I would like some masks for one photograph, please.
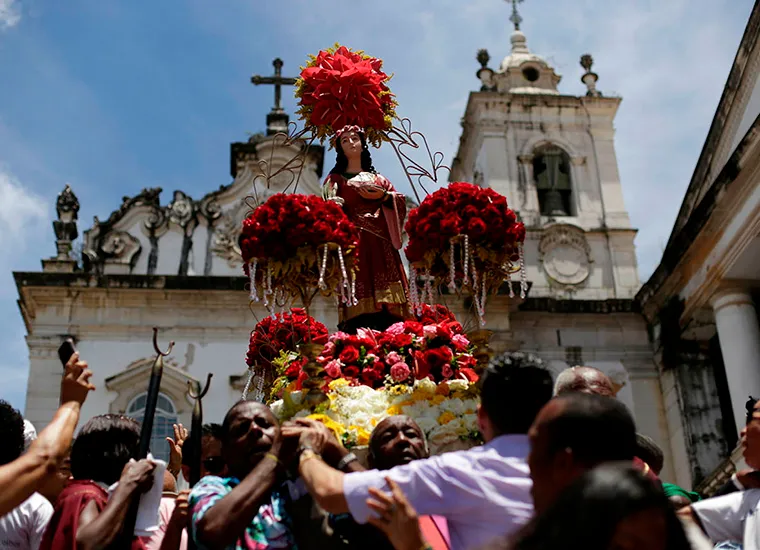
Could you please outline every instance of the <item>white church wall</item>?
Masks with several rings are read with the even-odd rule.
[[[177,275],[179,268],[183,241],[184,237],[182,228],[170,223],[167,230],[160,236],[158,244],[158,256],[155,275]]]

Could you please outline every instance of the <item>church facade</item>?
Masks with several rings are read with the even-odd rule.
[[[63,337],[74,336],[79,350],[95,368],[94,382],[99,388],[85,403],[84,418],[109,411],[141,417],[152,362],[151,327],[159,327],[159,343],[176,342],[165,370],[154,433],[158,454],[173,421],[189,422],[191,406],[186,387],[215,374],[203,407],[207,421],[218,421],[241,394],[247,368],[244,361],[250,330],[267,313],[258,304],[250,308],[237,240],[241,222],[250,210],[252,194],[259,201],[287,187],[288,178],[274,178],[268,187],[261,184],[262,158],[276,168],[300,151],[304,160],[298,192],[319,193],[325,149],[294,144],[284,148],[275,135],[286,118],[281,111],[270,114],[268,135],[231,145],[231,183],[196,199],[178,190],[166,198],[159,189],[148,189],[125,200],[108,218],[84,230],[82,262],[71,259],[72,244],[78,233],[78,200],[68,187],[58,198],[58,219],[54,224],[58,255],[43,261],[43,271],[15,273],[21,312],[26,324],[30,363],[26,416],[40,429],[56,411],[61,368],[56,351]],[[640,286],[634,244],[635,234],[624,205],[614,146],[614,117],[622,99],[603,96],[597,89],[590,56],[582,58],[588,94],[580,97],[563,95],[558,88],[560,77],[544,59],[531,52],[517,20],[510,53],[496,70],[488,67],[488,52],[479,52],[481,90],[471,93],[464,116],[459,148],[452,164],[451,181],[468,181],[490,187],[504,195],[526,225],[525,266],[530,289],[525,300],[501,295],[488,302],[488,328],[495,331],[492,346],[496,352],[518,349],[538,353],[556,373],[568,366],[584,364],[604,370],[620,388],[618,395],[634,412],[640,431],[654,438],[671,458],[671,436],[647,323],[635,298]],[[337,323],[337,308],[331,300],[314,303],[311,313],[333,330]],[[470,310],[466,300],[448,299],[447,304],[465,322]],[[663,477],[676,480],[677,462],[667,461]]]
[[[739,442],[740,433],[746,422],[748,399],[760,397],[760,332],[757,309],[760,287],[760,36],[760,4],[755,3],[693,175],[659,266],[638,293],[637,300],[651,326],[666,407],[666,420],[672,449],[682,465],[683,477],[692,476],[701,491],[709,493],[722,485],[734,471],[745,467]]]

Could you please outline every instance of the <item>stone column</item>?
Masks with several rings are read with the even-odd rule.
[[[746,415],[745,403],[750,395],[760,397],[760,328],[754,303],[749,293],[744,289],[734,287],[721,290],[711,300],[714,311],[718,335],[726,373],[733,411],[738,433],[744,427]]]

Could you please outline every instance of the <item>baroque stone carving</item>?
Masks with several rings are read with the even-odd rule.
[[[70,256],[73,241],[78,237],[78,230],[77,226],[78,212],[80,207],[79,202],[68,183],[64,189],[57,197],[56,206],[57,215],[58,219],[53,221],[53,227],[56,238],[56,243],[57,255],[54,259],[60,262],[73,262]]]
[[[101,246],[101,250],[107,264],[119,264],[131,267],[136,259],[141,250],[141,245],[139,240],[127,232],[121,231],[112,231],[104,236]]]
[[[70,185],[67,184],[62,192],[58,195],[56,203],[56,208],[58,219],[64,222],[76,221],[78,218],[78,213],[80,206],[78,199],[71,189]]]
[[[250,209],[245,203],[241,203],[238,207],[230,209],[222,215],[220,221],[215,227],[212,248],[212,253],[226,261],[229,267],[236,268],[242,266],[242,257],[238,242],[242,223],[243,220]]]
[[[573,288],[585,282],[590,273],[593,260],[590,249],[583,230],[577,227],[567,224],[556,224],[545,229],[539,243],[539,253],[544,271],[549,279],[550,284]]]
[[[171,222],[185,229],[195,213],[195,206],[193,200],[181,191],[175,191],[173,201],[167,206],[168,217]]]

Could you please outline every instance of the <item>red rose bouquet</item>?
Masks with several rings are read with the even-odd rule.
[[[428,325],[441,323],[447,321],[451,322],[456,320],[454,315],[446,306],[439,304],[420,304],[416,311],[417,321],[424,325]]]
[[[244,271],[250,277],[251,299],[257,302],[261,299],[270,310],[274,303],[283,304],[299,293],[305,302],[319,289],[326,294],[332,293],[340,294],[344,304],[353,301],[353,263],[359,239],[358,230],[337,204],[312,195],[288,194],[276,194],[260,205],[244,220],[239,242],[244,264]]]
[[[409,241],[405,250],[412,272],[410,287],[412,300],[419,313],[419,304],[426,300],[433,301],[433,286],[447,282],[451,291],[466,289],[473,296],[480,323],[484,326],[484,308],[487,294],[497,291],[505,280],[510,280],[511,274],[517,271],[521,272],[521,294],[524,298],[527,283],[522,266],[522,244],[525,238],[525,228],[508,205],[505,197],[490,189],[467,183],[457,182],[439,190],[426,197],[419,207],[410,212],[406,225]],[[425,284],[420,298],[416,282],[417,271],[425,274]],[[510,281],[510,297],[513,292]]]
[[[463,379],[472,382],[477,381],[478,377],[474,369],[476,361],[472,354],[472,347],[468,339],[464,334],[462,326],[451,315],[451,319],[432,324],[425,324],[414,321],[397,322],[378,336],[377,354],[388,367],[392,384],[413,384],[415,380],[428,378],[437,383],[448,380]]]
[[[450,314],[447,318],[430,324],[414,321],[398,322],[382,332],[360,328],[355,336],[340,332],[330,335],[317,362],[323,366],[325,375],[325,386],[337,379],[345,379],[352,385],[363,385],[378,389],[384,387],[402,385],[412,386],[416,380],[429,379],[436,383],[458,379],[474,382],[479,378],[474,369],[476,361],[472,353],[472,346],[459,322]],[[293,389],[298,389],[305,378],[303,371],[304,361],[295,353],[283,354],[272,362],[281,366],[277,369],[284,377],[276,386],[282,388],[289,385]],[[432,316],[433,308],[427,308],[427,314]]]
[[[252,368],[256,363],[265,367],[270,367],[273,360],[280,356],[281,352],[296,352],[299,344],[310,341],[321,344],[327,343],[328,333],[326,326],[312,317],[306,315],[305,310],[301,308],[294,308],[289,312],[266,317],[257,324],[251,333],[248,351],[246,357],[246,363]]]
[[[297,81],[295,96],[300,99],[298,113],[308,126],[313,127],[317,137],[322,139],[347,125],[357,125],[365,128],[368,141],[376,146],[385,139],[383,131],[391,129],[397,103],[387,85],[391,77],[382,70],[382,60],[364,54],[336,44],[333,48],[321,51],[317,56],[312,56]]]
[[[327,383],[339,378],[344,378],[355,384],[362,384],[375,388],[382,387],[387,367],[376,353],[377,339],[379,332],[367,329],[359,329],[356,335],[351,335],[341,332],[337,332],[331,335],[318,360],[323,366]]]

